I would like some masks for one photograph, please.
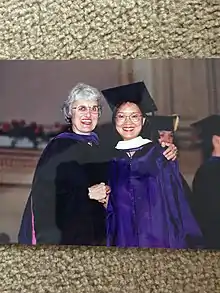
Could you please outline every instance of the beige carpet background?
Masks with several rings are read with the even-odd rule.
[[[0,59],[34,59],[113,58],[176,57],[216,57],[220,55],[220,0],[187,0],[183,1],[155,0],[124,0],[120,1],[100,0],[95,1],[39,0],[3,0],[0,4]],[[188,292],[193,293],[197,292],[206,293],[220,292],[220,252],[210,252],[151,250],[111,250],[103,248],[63,248],[49,247],[29,248],[14,246],[0,246],[0,293],[61,292],[65,293],[84,292],[141,292],[145,293],[161,292],[165,293]]]
[[[0,58],[39,58],[55,59],[66,58],[140,58],[148,56],[155,57],[165,57],[169,56],[182,57],[200,57],[204,56],[208,57],[220,55],[220,0],[147,0],[92,0],[25,0],[21,1],[11,0],[2,0],[0,6],[1,21],[0,26],[1,30],[0,39]]]

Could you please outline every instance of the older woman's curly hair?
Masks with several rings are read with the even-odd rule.
[[[71,91],[67,99],[64,103],[62,109],[64,116],[65,120],[67,123],[71,123],[72,114],[71,110],[73,103],[77,101],[77,100],[96,101],[97,101],[100,108],[100,112],[99,115],[101,115],[102,105],[101,107],[101,103],[102,97],[104,100],[104,97],[102,93],[97,89],[96,88],[86,84],[82,83],[78,83]]]

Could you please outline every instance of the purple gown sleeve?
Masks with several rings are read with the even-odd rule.
[[[172,220],[176,225],[178,231],[182,231],[182,236],[186,241],[186,248],[203,248],[204,244],[204,240],[200,229],[194,217],[189,204],[187,197],[188,189],[184,186],[182,181],[182,177],[180,173],[178,161],[169,161],[164,164],[161,163],[161,160],[158,160],[157,164],[161,171],[159,174],[159,182],[161,189],[161,194],[163,199],[166,204],[169,211],[170,216]],[[173,239],[169,239],[175,244],[175,237]]]

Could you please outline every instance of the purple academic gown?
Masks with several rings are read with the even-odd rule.
[[[203,240],[201,232],[194,218],[188,205],[181,179],[177,161],[168,161],[162,154],[164,150],[160,146],[149,143],[134,153],[133,158],[129,158],[125,151],[118,151],[118,156],[111,162],[109,184],[111,188],[111,192],[107,208],[107,246],[128,247],[174,248],[194,248],[203,247]]]

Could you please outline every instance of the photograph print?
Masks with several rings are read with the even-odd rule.
[[[0,74],[1,78],[0,99],[0,244],[17,243],[23,245],[72,245],[101,246],[125,248],[216,249],[220,249],[220,186],[219,182],[220,162],[220,59],[149,59],[137,60],[126,60],[23,61],[0,61]]]

